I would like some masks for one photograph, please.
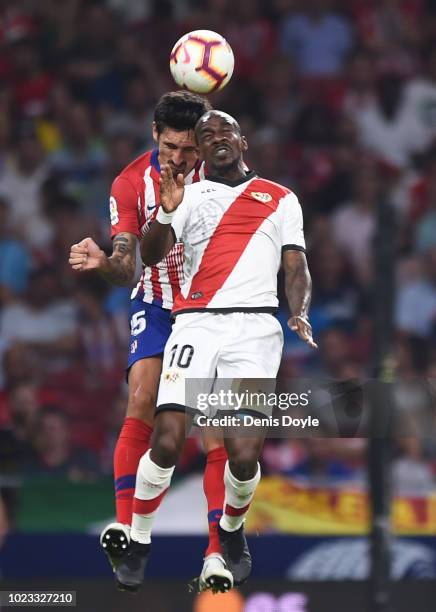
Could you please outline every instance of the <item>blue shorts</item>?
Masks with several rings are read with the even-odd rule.
[[[135,299],[131,300],[130,316],[131,338],[130,338],[127,370],[137,361],[149,357],[162,355],[168,338],[172,330],[171,315],[171,311],[152,304],[145,303],[140,299]]]

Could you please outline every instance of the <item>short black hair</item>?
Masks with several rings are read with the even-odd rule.
[[[154,114],[154,121],[159,135],[163,132],[166,127],[177,131],[184,131],[193,130],[198,120],[201,116],[212,108],[211,104],[204,98],[197,94],[182,90],[167,93],[162,96],[156,106]]]

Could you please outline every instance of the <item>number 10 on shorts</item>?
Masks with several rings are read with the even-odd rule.
[[[169,352],[171,356],[170,358],[169,367],[175,365],[181,368],[188,368],[191,362],[194,352],[194,347],[191,345],[184,345],[179,348],[179,344],[175,344],[170,350]]]

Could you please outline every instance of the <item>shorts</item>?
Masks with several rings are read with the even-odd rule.
[[[162,355],[167,341],[171,333],[172,326],[171,319],[171,311],[167,310],[155,305],[146,303],[139,299],[131,300],[130,319],[131,335],[129,347],[127,370],[129,370],[134,363],[144,358]]]
[[[198,400],[199,394],[207,394],[230,390],[239,392],[243,386],[258,391],[274,392],[277,373],[280,365],[283,346],[283,332],[280,324],[272,314],[235,312],[227,313],[197,312],[178,315],[165,349],[156,412],[167,410],[188,411],[194,414],[205,414],[212,417],[221,409],[226,410],[234,409],[234,403],[204,406],[204,400],[200,404]],[[238,408],[270,415],[271,408],[243,404]],[[241,385],[241,378],[248,384]]]

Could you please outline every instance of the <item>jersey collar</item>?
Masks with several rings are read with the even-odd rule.
[[[252,171],[247,171],[245,176],[235,181],[229,181],[225,179],[217,177],[212,177],[206,174],[204,179],[214,182],[222,183],[231,187],[235,187],[244,183],[256,177],[257,175],[255,171],[251,170]]]
[[[156,148],[152,150],[151,155],[150,161],[151,167],[150,175],[153,180],[157,182],[159,182],[160,174],[160,166],[158,158],[158,154],[159,152],[157,148]]]

